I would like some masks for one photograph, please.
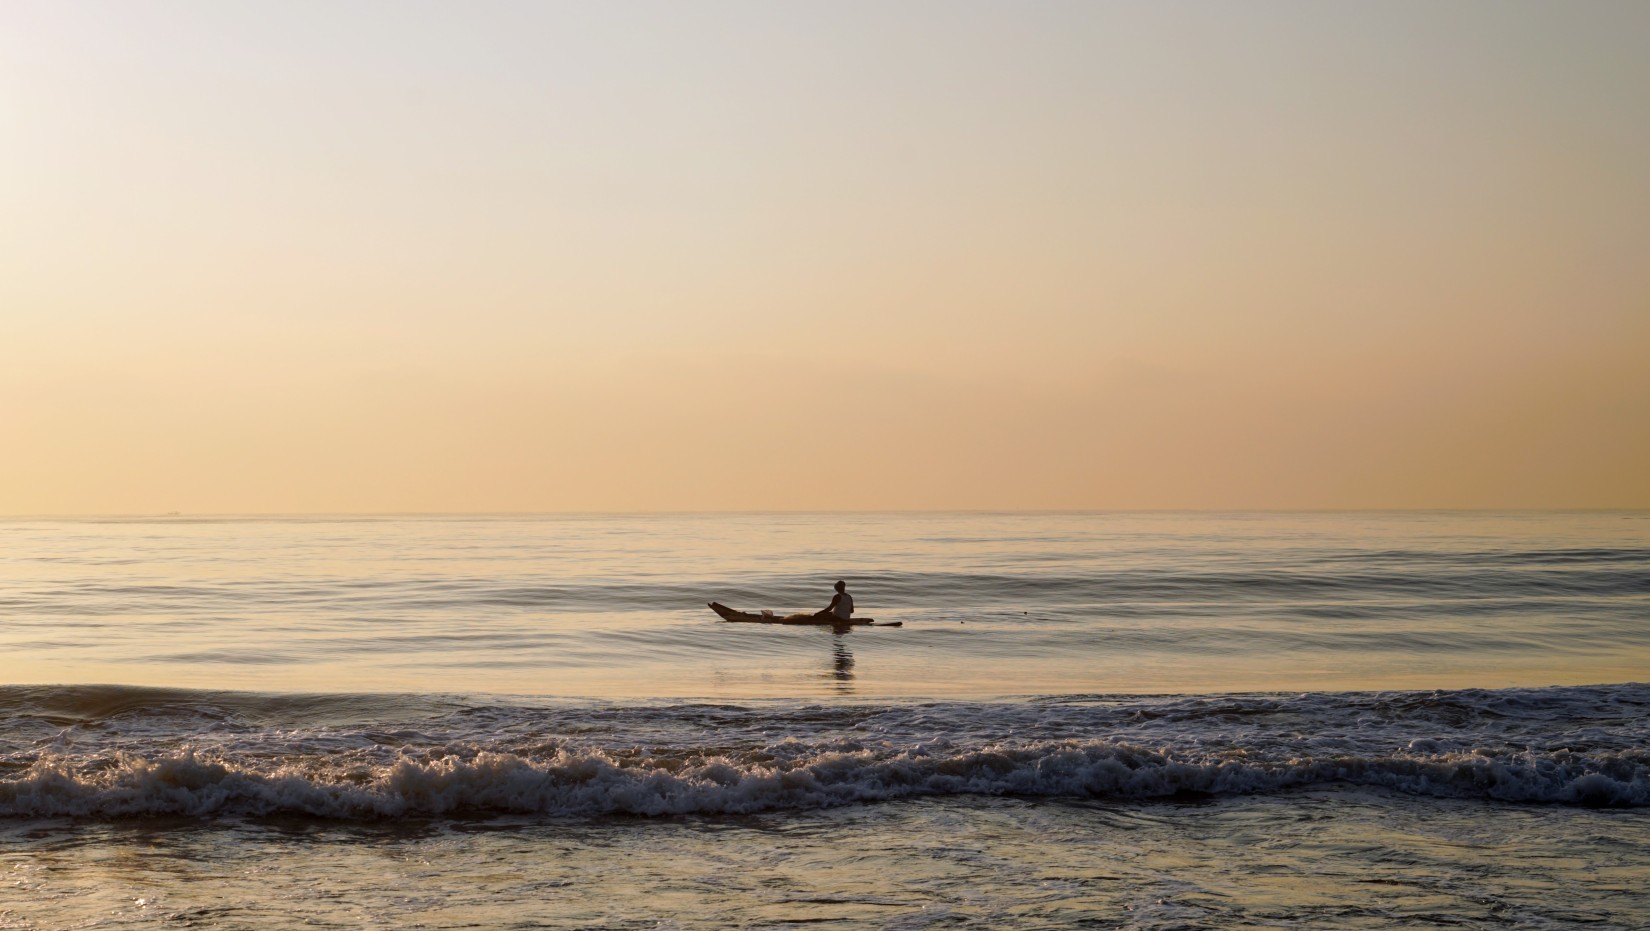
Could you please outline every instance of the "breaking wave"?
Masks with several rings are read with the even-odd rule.
[[[1339,785],[1387,789],[1409,794],[1515,802],[1633,806],[1650,803],[1650,753],[1584,754],[1407,753],[1382,757],[1348,756],[1271,761],[1205,759],[1114,743],[1077,742],[948,752],[805,749],[784,760],[752,754],[686,759],[623,758],[604,752],[562,751],[539,759],[488,750],[424,760],[407,757],[379,769],[313,760],[259,764],[188,753],[121,760],[106,768],[89,770],[66,760],[44,759],[0,783],[0,813],[12,817],[68,816],[98,818],[172,814],[196,816],[297,814],[342,820],[486,813],[513,813],[558,816],[723,814],[805,809],[915,797],[961,795],[1149,799],[1195,794],[1231,795]]]
[[[942,702],[897,704],[515,703],[420,696],[279,695],[97,687],[0,689],[0,817],[101,819],[161,815],[212,817],[292,815],[351,820],[496,814],[570,817],[729,814],[799,810],[918,797],[989,796],[1149,799],[1191,795],[1246,795],[1310,788],[1363,787],[1421,796],[1567,805],[1650,806],[1650,685],[1540,689],[1140,697],[1058,696],[1022,702]]]

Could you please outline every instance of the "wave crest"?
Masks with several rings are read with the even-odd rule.
[[[164,756],[87,760],[46,757],[0,784],[0,815],[9,817],[260,816],[287,814],[354,820],[492,813],[558,816],[732,814],[808,809],[904,798],[960,795],[1148,799],[1188,795],[1239,795],[1338,785],[1385,789],[1407,794],[1516,802],[1624,806],[1650,805],[1650,755],[1637,751],[1593,754],[1457,752],[1256,760],[1234,753],[1202,757],[1111,742],[1071,742],[971,749],[790,747],[736,755],[691,757],[565,749],[537,757],[484,749],[428,758],[405,754],[383,764],[321,758],[281,762],[220,758],[189,751]]]

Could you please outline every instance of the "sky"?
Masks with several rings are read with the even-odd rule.
[[[262,513],[917,509],[1650,507],[1650,4],[1639,2],[919,2],[85,2],[0,0],[0,514]]]

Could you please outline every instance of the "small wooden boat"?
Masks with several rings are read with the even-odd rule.
[[[888,627],[903,626],[900,621],[877,623],[871,618],[855,617],[845,622],[825,614],[795,614],[782,616],[769,612],[754,613],[738,611],[712,601],[708,606],[725,621],[751,623],[829,626],[875,626]]]

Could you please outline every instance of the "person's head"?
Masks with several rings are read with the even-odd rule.
[[[836,591],[840,593],[845,591],[846,586],[844,581],[839,580],[835,583],[834,587]]]

